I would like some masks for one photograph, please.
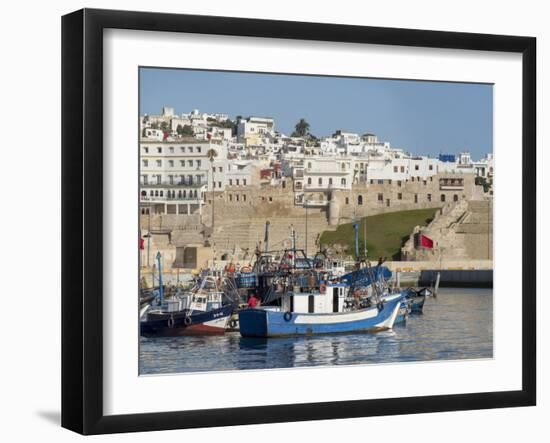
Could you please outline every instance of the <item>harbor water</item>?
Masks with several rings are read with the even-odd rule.
[[[371,333],[360,333],[303,337],[260,339],[242,338],[238,332],[230,332],[217,336],[197,336],[140,338],[140,375],[214,371],[264,369],[401,362],[493,358],[493,298],[492,289],[478,289],[440,288],[437,298],[427,298],[423,314],[411,315],[406,323],[395,325],[393,330]]]

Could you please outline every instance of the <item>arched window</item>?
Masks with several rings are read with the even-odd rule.
[[[318,184],[321,185],[322,185],[322,180],[321,176],[318,180]]]
[[[160,197],[163,197],[163,192],[161,189],[160,193]]]
[[[308,177],[308,182],[307,180],[308,185],[311,185],[312,184],[312,180],[311,177]]]
[[[453,197],[453,201],[456,202],[460,199],[459,198],[457,194],[456,193]]]
[[[146,191],[141,191],[141,195],[142,197],[146,197],[147,194]]]
[[[360,195],[358,197],[358,205],[362,205],[363,203],[363,197],[364,196]]]
[[[342,163],[341,165],[341,169],[343,172],[346,168],[346,167],[345,163]]]
[[[329,185],[332,185],[333,183],[333,179],[331,178],[333,177],[329,178]]]
[[[183,190],[183,198],[186,198],[187,196],[186,190]]]
[[[344,178],[341,179],[341,183],[344,187],[346,184],[346,179]]]
[[[155,197],[158,197],[159,195],[159,193],[157,189],[155,192]]]
[[[441,194],[441,199],[440,197],[441,201],[441,202],[445,202],[445,195],[443,194]]]

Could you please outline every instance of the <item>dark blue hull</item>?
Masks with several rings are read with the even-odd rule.
[[[148,313],[146,319],[140,322],[140,332],[142,336],[150,337],[165,336],[197,335],[220,334],[224,333],[228,322],[234,308],[233,305],[226,305],[221,308],[203,312],[197,312],[191,313],[187,310],[173,313],[161,312],[152,312]]]

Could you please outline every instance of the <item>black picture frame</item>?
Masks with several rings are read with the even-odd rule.
[[[84,9],[62,17],[62,426],[82,434],[95,434],[342,418],[525,406],[536,405],[536,59],[536,38],[524,37],[401,29],[204,16]],[[522,268],[522,389],[514,391],[367,400],[248,407],[106,416],[103,412],[102,274],[103,258],[102,239],[103,207],[103,122],[103,31],[108,28],[307,40],[506,52],[522,54],[523,75],[522,120],[523,199]]]

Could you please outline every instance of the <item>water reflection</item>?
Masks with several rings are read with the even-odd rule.
[[[406,325],[398,325],[391,331],[306,337],[263,339],[243,338],[237,333],[228,333],[223,336],[148,338],[140,338],[140,374],[147,374],[250,369],[301,367],[447,359],[491,358],[493,350],[492,325],[492,291],[485,289],[443,289],[437,299],[428,299],[424,309],[424,314],[410,317]]]

